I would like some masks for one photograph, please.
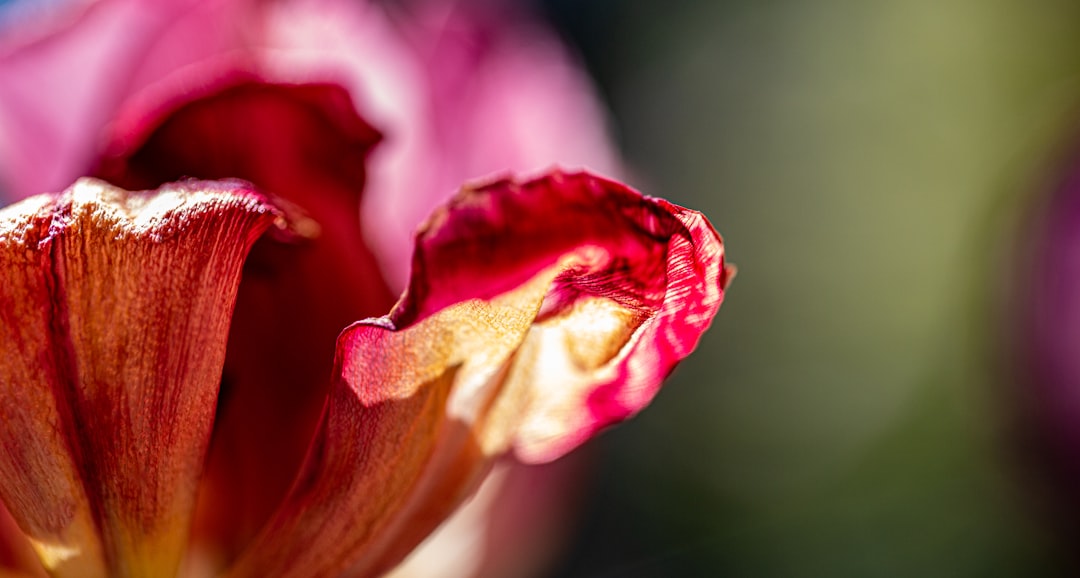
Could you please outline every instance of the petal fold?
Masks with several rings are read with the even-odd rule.
[[[56,576],[165,576],[175,572],[186,542],[195,493],[211,429],[231,315],[243,261],[254,240],[278,218],[275,208],[244,184],[188,181],[150,192],[132,193],[86,178],[63,193],[30,198],[0,212],[0,450],[0,496],[50,573]]]
[[[507,179],[461,192],[430,219],[417,235],[411,282],[404,296],[388,317],[356,323],[339,337],[334,389],[313,449],[283,508],[234,568],[232,576],[373,576],[391,568],[473,491],[495,457],[511,450],[527,462],[549,461],[567,452],[602,427],[627,417],[649,402],[675,363],[691,352],[718,309],[731,271],[725,267],[721,239],[701,215],[589,174],[555,174],[521,184]]]

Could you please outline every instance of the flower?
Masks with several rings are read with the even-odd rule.
[[[496,458],[509,453],[526,462],[549,462],[647,405],[674,364],[689,354],[718,309],[728,277],[720,239],[701,215],[585,172],[554,171],[528,179],[494,178],[465,187],[438,207],[417,232],[411,260],[402,258],[401,226],[433,203],[449,180],[532,163],[572,135],[598,139],[592,123],[528,122],[527,139],[512,128],[530,115],[491,111],[544,110],[551,100],[510,81],[522,61],[546,63],[559,53],[519,51],[500,26],[429,3],[392,24],[376,6],[341,3],[198,1],[155,4],[102,0],[58,33],[30,31],[0,61],[0,119],[15,119],[0,146],[17,152],[3,174],[14,197],[52,188],[62,179],[90,174],[61,193],[33,196],[0,212],[0,352],[0,447],[0,496],[14,521],[46,568],[55,575],[169,575],[183,563],[190,574],[331,576],[379,574],[393,567],[476,489]],[[91,74],[101,62],[124,69],[111,89]],[[85,90],[40,91],[59,75]],[[140,24],[129,38],[102,34],[116,24]],[[26,553],[10,541],[13,566],[25,568]],[[460,32],[469,51],[446,47]],[[377,199],[361,214],[360,190]]]

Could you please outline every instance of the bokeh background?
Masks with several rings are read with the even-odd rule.
[[[724,576],[734,577],[1051,576],[1072,573],[1063,556],[1068,547],[1046,522],[1047,503],[1018,446],[998,297],[1011,285],[1016,228],[1077,123],[1080,95],[1080,6],[1056,0],[910,0],[883,3],[858,0],[544,0],[537,6],[582,56],[612,111],[619,142],[642,188],[705,212],[719,229],[740,272],[700,350],[679,368],[653,406],[629,424],[603,435],[592,447],[596,473],[568,558],[552,575],[572,577]]]

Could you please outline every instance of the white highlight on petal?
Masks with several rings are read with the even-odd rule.
[[[66,561],[81,555],[81,548],[74,546],[68,546],[60,544],[53,544],[36,540],[31,538],[30,542],[46,569],[51,570],[55,569]]]

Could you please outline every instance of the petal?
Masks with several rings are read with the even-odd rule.
[[[375,575],[395,565],[472,491],[495,457],[511,449],[529,461],[551,460],[573,448],[599,428],[626,417],[646,405],[676,362],[690,353],[718,309],[728,277],[720,238],[700,214],[639,194],[619,184],[585,174],[553,175],[522,184],[504,181],[464,191],[434,215],[418,235],[410,288],[389,317],[354,324],[339,337],[335,386],[318,437],[296,484],[279,513],[234,568],[232,576],[290,576]]]
[[[269,517],[295,478],[325,405],[338,333],[355,320],[387,312],[394,303],[360,230],[359,207],[367,154],[380,136],[358,116],[347,93],[336,85],[279,85],[250,80],[218,87],[195,99],[174,104],[174,108],[131,112],[114,137],[111,155],[104,159],[98,175],[127,187],[147,187],[188,175],[204,178],[239,177],[292,204],[291,211],[303,225],[299,237],[288,242],[267,238],[256,244],[245,268],[231,329],[220,403],[197,515],[197,540],[206,564],[216,566],[231,559]]]
[[[574,511],[579,507],[586,487],[588,466],[596,456],[583,448],[551,463],[526,465],[512,459],[499,460],[473,496],[386,576],[390,578],[467,578],[545,576],[558,561],[560,552],[573,537]]]
[[[555,165],[580,167],[617,177],[622,171],[606,125],[606,113],[583,67],[549,30],[537,25],[538,19],[529,14],[521,2],[460,2],[452,0],[424,0],[402,3],[409,8],[396,15],[411,57],[421,74],[419,90],[430,97],[411,110],[397,103],[397,114],[384,114],[388,121],[379,123],[389,137],[371,174],[365,217],[380,226],[372,230],[372,243],[391,279],[403,287],[408,278],[409,239],[418,224],[466,180],[507,171],[530,171]],[[422,164],[424,171],[411,170]]]
[[[91,3],[77,2],[51,10],[28,11],[32,17],[13,22],[0,36],[0,198],[17,199],[43,191],[59,189],[85,173],[92,163],[103,129],[128,97],[176,69],[225,52],[244,48],[256,9],[251,0],[100,0]]]
[[[276,219],[274,210],[259,196],[240,184],[188,182],[148,193],[128,193],[87,178],[61,194],[33,197],[0,212],[0,432],[0,496],[50,572],[59,576],[163,576],[174,572],[186,542],[195,490],[211,428],[224,358],[227,332],[244,257],[257,236]]]
[[[47,576],[29,541],[19,528],[17,524],[5,507],[0,503],[0,577],[11,576]]]

